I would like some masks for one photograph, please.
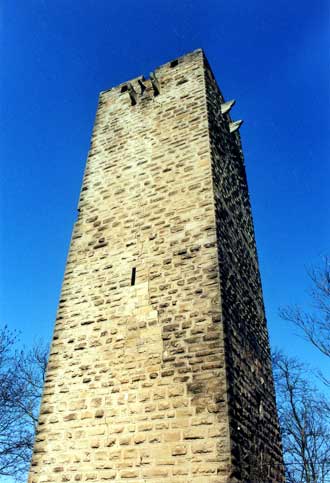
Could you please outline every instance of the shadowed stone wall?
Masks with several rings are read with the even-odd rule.
[[[220,113],[221,98],[202,52],[198,50],[157,69],[151,79],[137,78],[101,94],[79,204],[79,215],[74,227],[58,311],[30,474],[29,483],[44,483],[105,481],[145,483],[216,483],[251,481],[251,467],[257,468],[255,481],[283,482],[279,465],[281,461],[266,329],[248,196],[238,134],[229,132],[229,117]],[[266,479],[259,479],[265,463],[270,464]]]
[[[227,371],[229,416],[232,451],[233,474],[238,481],[251,482],[273,482],[284,481],[280,438],[276,412],[270,352],[252,218],[245,170],[239,132],[231,132],[228,128],[231,122],[229,114],[222,115],[218,106],[225,102],[206,60],[206,79],[214,192],[215,196],[218,254],[220,276],[222,317],[225,335],[225,355]]]

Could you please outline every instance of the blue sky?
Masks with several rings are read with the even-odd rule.
[[[329,9],[327,1],[279,0],[275,2],[231,0],[160,0],[156,1],[104,0],[2,0],[0,8],[0,43],[1,75],[0,92],[1,126],[0,132],[1,166],[0,180],[1,200],[0,265],[1,310],[0,322],[20,331],[22,342],[29,344],[40,337],[47,339],[51,337],[68,248],[99,92],[138,75],[147,74],[159,65],[200,47],[204,49],[225,97],[238,100],[232,116],[246,120],[241,130],[251,197],[266,307],[272,343],[315,364],[325,364],[324,360],[300,339],[294,336],[295,330],[278,318],[278,306],[292,303],[307,304],[308,280],[304,268],[330,252],[329,205],[328,185],[330,176],[329,147]]]

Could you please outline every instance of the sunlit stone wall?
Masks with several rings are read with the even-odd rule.
[[[202,51],[199,50],[158,68],[147,81],[140,77],[101,93],[80,199],[78,219],[74,227],[58,311],[29,480],[30,483],[92,482],[176,483],[282,482],[280,446],[274,401],[267,335],[249,202],[238,132],[233,132],[229,114],[220,114],[222,100]]]

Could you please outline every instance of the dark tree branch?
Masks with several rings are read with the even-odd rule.
[[[5,327],[0,330],[0,476],[13,477],[21,480],[26,473],[30,462],[33,445],[35,431],[46,368],[48,351],[44,344],[39,343],[29,351],[23,350],[19,352],[15,351],[17,337]]]
[[[294,359],[289,358],[279,351],[273,354],[274,377],[276,388],[279,417],[282,435],[284,458],[288,483],[327,483],[330,478],[330,427],[329,408],[326,400],[312,384],[308,378],[308,368]]]
[[[321,267],[313,267],[307,272],[312,283],[312,287],[310,291],[311,303],[311,311],[306,311],[297,306],[288,306],[280,309],[280,315],[283,319],[294,323],[302,332],[305,338],[309,341],[326,356],[330,358],[330,259],[326,256]],[[325,378],[329,382],[329,379]]]

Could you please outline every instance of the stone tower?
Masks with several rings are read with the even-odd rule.
[[[145,483],[230,483],[238,482],[279,483],[284,481],[268,339],[249,198],[238,128],[241,122],[232,122],[229,112],[233,103],[224,101],[203,52],[198,50],[160,67],[146,81],[142,76],[101,93],[79,204],[79,215],[74,227],[59,306],[29,479],[30,483],[88,482]]]

